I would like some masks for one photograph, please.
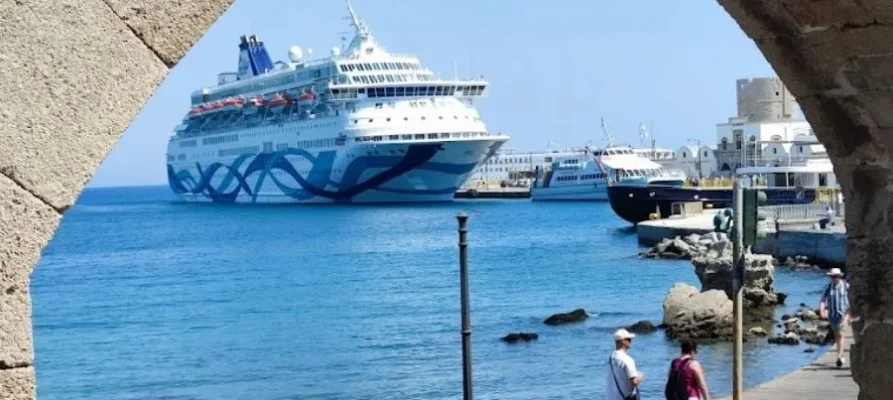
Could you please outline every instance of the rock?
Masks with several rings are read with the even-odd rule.
[[[778,305],[782,305],[786,303],[785,302],[788,296],[786,293],[780,292],[776,292],[777,302]]]
[[[768,335],[766,331],[761,327],[757,326],[758,327],[753,327],[747,332],[750,334],[754,336],[763,337]]]
[[[746,256],[746,284],[743,295],[745,302],[745,317],[751,322],[759,323],[771,320],[774,313],[774,307],[782,303],[787,296],[782,294],[781,300],[773,288],[774,280],[774,267],[771,256],[750,254]],[[692,262],[695,267],[695,272],[701,283],[701,291],[716,290],[723,290],[730,299],[732,295],[732,260],[730,252],[723,246],[727,246],[727,242],[717,242],[704,254],[694,257]],[[712,256],[722,255],[718,258]]]
[[[643,320],[636,323],[625,328],[628,331],[634,333],[651,333],[656,331],[657,329],[654,324],[647,320]]]
[[[660,253],[659,258],[664,259],[672,260],[675,259],[682,259],[684,255],[680,254],[671,252],[662,252],[664,253]]]
[[[793,345],[797,345],[801,342],[799,337],[796,333],[790,332],[782,336],[778,336],[768,339],[768,343],[772,344]]]
[[[674,249],[676,253],[681,254],[690,254],[691,246],[684,241],[677,237],[678,238],[674,239],[670,248]]]
[[[692,246],[699,244],[701,237],[699,234],[694,233],[687,235],[684,239],[684,241],[688,244]]]
[[[786,331],[795,332],[799,331],[800,330],[799,323],[800,319],[793,317],[795,318],[790,318],[782,321],[782,323]]]
[[[819,332],[819,330],[814,326],[810,327],[804,328],[797,332],[800,334],[803,341],[809,344],[821,345],[824,344],[826,335]]]
[[[802,310],[800,314],[800,318],[805,321],[814,321],[819,319],[819,317],[817,313],[811,309],[807,308]]]
[[[712,339],[727,340],[731,338],[733,325],[732,312],[732,303],[723,291],[715,290],[700,292],[692,286],[686,284],[676,283],[670,290],[663,304],[663,323],[667,325],[666,334],[672,338]]]
[[[815,351],[815,349],[811,347],[804,349],[804,353],[814,353]]]
[[[581,308],[582,309],[576,309],[569,313],[561,313],[555,314],[547,318],[544,323],[548,325],[559,325],[569,323],[581,322],[587,319],[588,315],[585,310]]]
[[[781,321],[791,320],[792,316],[788,314],[783,314],[781,317]]]
[[[664,239],[653,248],[653,252],[658,254],[666,252],[670,244],[670,240]]]
[[[528,342],[538,340],[538,334],[532,333],[519,332],[517,333],[511,333],[502,338],[502,342],[503,341],[507,343],[514,343],[520,341]]]
[[[805,303],[801,303],[800,302],[799,307],[803,308],[808,307]]]
[[[717,289],[725,291],[730,299],[732,296],[732,259],[729,251],[728,257],[711,257],[714,253],[725,252],[725,249],[719,249],[727,242],[718,242],[708,250],[708,255],[696,257],[692,260],[697,275],[702,286],[702,291]],[[771,256],[763,255],[749,255],[745,257],[746,277],[746,288],[761,289],[768,293],[774,293],[773,287],[774,281],[774,267],[771,261]]]

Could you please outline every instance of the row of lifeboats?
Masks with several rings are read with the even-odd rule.
[[[271,112],[278,113],[282,111],[286,106],[293,104],[297,104],[301,106],[310,106],[315,103],[317,96],[312,89],[307,89],[301,94],[295,97],[291,97],[287,94],[283,92],[276,93],[269,99],[259,96],[247,98],[240,96],[231,97],[206,103],[194,107],[189,111],[189,116],[192,117],[223,111],[235,111],[240,110],[245,114],[256,114],[260,108],[266,106]]]

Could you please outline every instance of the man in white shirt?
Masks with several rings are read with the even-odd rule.
[[[631,342],[635,335],[624,329],[619,329],[614,333],[615,349],[610,356],[606,384],[606,400],[621,400],[634,399],[638,398],[638,386],[642,383],[644,376],[641,372],[637,371],[635,362],[628,353],[631,346]]]

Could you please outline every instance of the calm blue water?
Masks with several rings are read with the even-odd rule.
[[[470,217],[470,268],[475,396],[479,399],[566,399],[603,398],[605,377],[603,366],[612,344],[611,330],[642,319],[661,320],[661,302],[673,281],[697,283],[689,262],[640,260],[634,232],[602,203],[532,203],[525,201],[481,201],[419,206],[228,206],[177,204],[167,188],[88,189],[66,216],[33,275],[32,286],[39,398],[52,399],[461,399],[460,323],[455,213],[466,210]],[[746,343],[746,382],[749,387],[810,362],[815,357],[799,347],[770,347],[763,343]],[[636,338],[633,354],[646,377],[645,397],[660,398],[668,362],[678,351],[661,333]],[[705,345],[700,355],[715,395],[730,392],[731,345]],[[778,286],[792,295],[788,303],[815,302],[824,277],[816,273],[779,271]],[[549,328],[540,322],[551,313],[583,307],[595,315],[587,323]],[[539,332],[540,341],[525,345],[504,345],[499,337],[518,330]]]

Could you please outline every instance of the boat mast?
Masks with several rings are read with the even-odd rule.
[[[603,117],[601,117],[601,128],[603,132],[605,140],[607,144],[607,147],[614,147],[616,140],[608,128]]]
[[[358,16],[352,4],[352,0],[346,0],[349,16],[351,20],[351,25],[355,30],[357,35],[364,40],[368,38],[370,33],[367,26],[365,24]]]

